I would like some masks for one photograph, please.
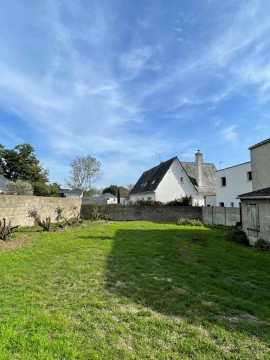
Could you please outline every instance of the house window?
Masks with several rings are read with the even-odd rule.
[[[247,181],[251,181],[252,179],[252,173],[253,172],[249,171],[247,173]]]
[[[259,229],[259,221],[258,210],[258,206],[255,204],[251,204],[247,205],[247,227],[248,229],[258,231]]]
[[[220,207],[224,207],[224,202],[220,202],[219,205]]]
[[[230,203],[231,207],[234,207],[234,203],[232,202]]]
[[[226,177],[221,177],[221,186],[224,187],[226,186]]]
[[[152,198],[151,197],[147,197],[147,200],[151,200]]]

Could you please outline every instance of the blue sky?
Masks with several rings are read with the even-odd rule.
[[[29,143],[35,148],[37,157],[50,172],[50,181],[56,181],[64,186],[69,174],[69,164],[75,156],[90,154],[102,162],[103,178],[94,185],[100,187],[112,184],[123,185],[136,182],[142,172],[159,163],[158,152],[163,161],[177,155],[182,161],[193,161],[195,152],[200,148],[206,162],[214,162],[217,168],[230,166],[249,161],[249,146],[270,137],[270,0],[188,0],[78,0],[8,1],[0,0],[1,5],[0,18],[0,142],[8,149],[22,143]]]

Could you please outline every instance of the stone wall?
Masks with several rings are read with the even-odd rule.
[[[0,195],[0,220],[4,218],[11,221],[13,225],[28,226],[34,225],[34,219],[29,216],[29,211],[36,210],[43,220],[50,215],[52,223],[56,221],[56,209],[60,207],[63,208],[62,215],[66,218],[70,218],[74,217],[77,212],[80,211],[81,203],[81,198],[77,197],[69,197],[65,198],[57,197],[44,197],[30,196],[8,195]]]
[[[138,221],[142,220],[149,221],[171,221],[175,222],[181,218],[189,219],[202,220],[202,207],[196,207],[164,206],[141,206],[129,205],[125,206],[121,205],[106,205],[104,206],[100,206],[101,211],[103,215],[105,214],[110,220],[119,221]],[[82,205],[81,210],[81,215],[86,219],[92,219],[93,209],[98,207],[91,204]]]

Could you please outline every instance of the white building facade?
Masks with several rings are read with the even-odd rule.
[[[252,191],[252,179],[251,162],[244,163],[216,171],[216,206],[235,207],[239,207],[240,200],[236,198],[240,194],[246,193]]]

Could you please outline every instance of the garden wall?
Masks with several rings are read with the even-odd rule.
[[[81,198],[77,197],[69,197],[65,198],[57,197],[43,197],[31,196],[9,195],[0,195],[0,220],[4,218],[11,221],[13,225],[28,226],[34,225],[34,221],[33,218],[29,217],[29,211],[35,209],[39,215],[40,213],[42,220],[50,215],[52,223],[56,221],[56,209],[60,207],[64,209],[63,210],[62,215],[66,218],[70,218],[75,217],[80,210],[81,204]]]
[[[105,214],[110,220],[119,221],[137,221],[141,220],[150,221],[176,221],[182,218],[189,219],[202,220],[202,207],[193,207],[189,206],[185,207],[175,206],[145,206],[129,205],[125,206],[121,205],[103,205],[99,206],[103,215]],[[88,219],[92,219],[93,210],[98,206],[91,204],[87,204],[81,206],[81,214],[83,218]]]

